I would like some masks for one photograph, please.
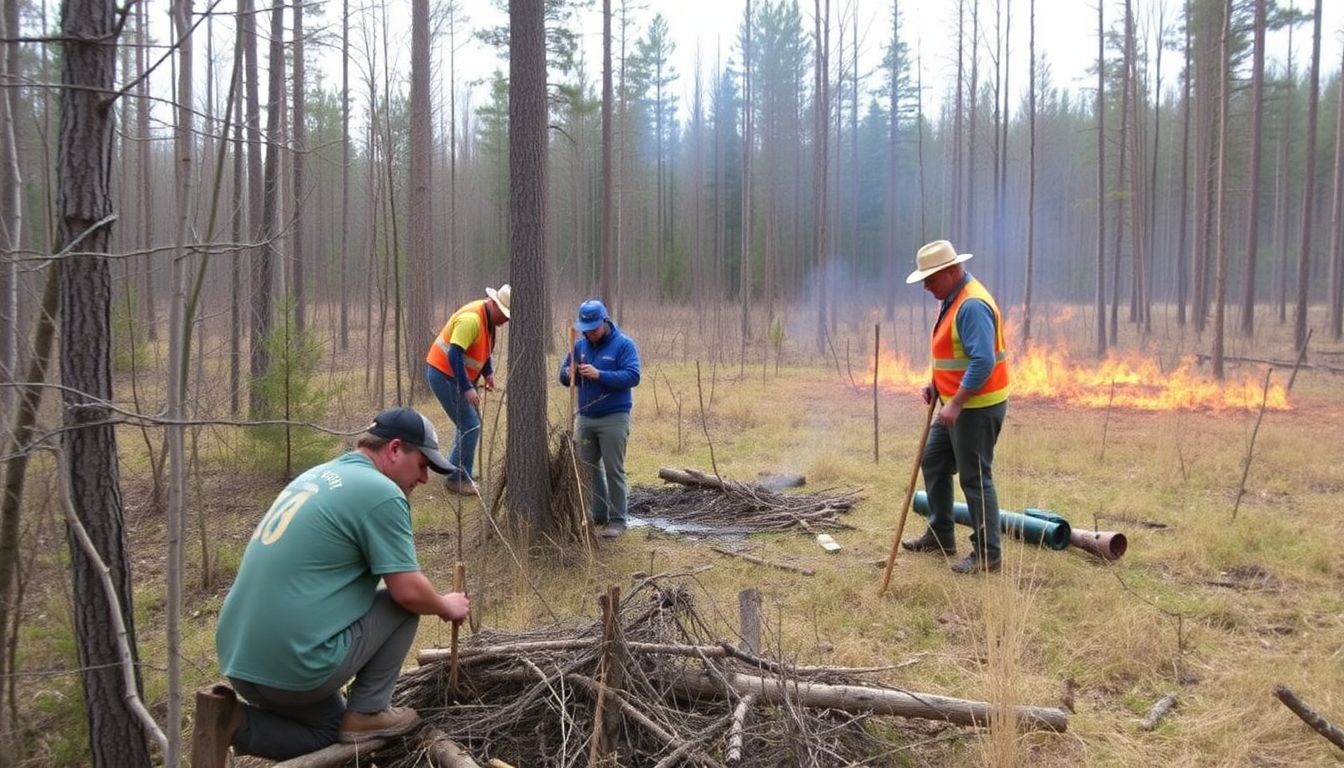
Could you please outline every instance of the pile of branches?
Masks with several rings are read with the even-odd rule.
[[[827,708],[753,704],[754,694],[697,695],[687,680],[708,680],[717,687],[738,673],[769,674],[793,684],[803,680],[838,682],[850,681],[858,670],[797,667],[759,657],[715,640],[692,608],[690,594],[683,585],[665,588],[647,579],[614,614],[618,617],[604,633],[604,622],[515,632],[478,632],[458,652],[460,685],[452,690],[446,651],[422,650],[420,669],[402,674],[394,702],[416,708],[425,720],[425,733],[444,733],[484,766],[490,758],[515,766],[588,766],[594,739],[602,739],[599,764],[641,766],[701,765],[716,766],[843,765],[902,749],[913,731],[893,721],[880,728],[864,727],[865,716]],[[379,764],[393,768],[422,766],[427,747],[409,738],[380,752]]]
[[[694,469],[659,469],[659,477],[671,484],[660,488],[632,487],[629,497],[629,513],[638,518],[658,518],[681,524],[688,524],[730,532],[775,532],[797,530],[808,533],[824,530],[854,529],[840,520],[839,515],[849,512],[858,499],[858,492],[800,494],[782,493],[757,485],[722,479]]]

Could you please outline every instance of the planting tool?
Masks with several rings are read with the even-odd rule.
[[[459,664],[458,666],[460,620],[454,620],[452,623],[450,643],[450,664],[449,683],[450,689],[456,690],[458,682]],[[465,589],[465,563],[457,562],[454,567],[453,584],[453,591],[462,593]]]
[[[879,597],[885,594],[888,587],[894,564],[900,545],[905,523],[914,493],[933,416],[939,400],[936,391],[931,398],[926,413],[907,488],[889,555],[887,559],[881,585],[879,591]]]

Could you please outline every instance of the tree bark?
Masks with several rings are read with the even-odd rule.
[[[1315,202],[1315,167],[1316,137],[1318,122],[1322,12],[1322,0],[1316,0],[1314,5],[1312,59],[1309,81],[1308,106],[1308,116],[1302,202],[1302,217],[1298,269],[1297,294],[1294,329],[1294,347],[1301,350],[1306,343],[1307,329],[1307,314],[1310,284],[1312,227]]]
[[[1227,0],[1224,5],[1219,48],[1219,72],[1220,76],[1217,142],[1217,165],[1215,223],[1215,308],[1212,351],[1212,373],[1217,380],[1221,381],[1225,378],[1224,359],[1225,310],[1227,274],[1227,178],[1228,174],[1227,131],[1230,83],[1229,38],[1231,34],[1232,0]]]
[[[1096,354],[1098,358],[1105,357],[1107,346],[1105,307],[1105,182],[1105,112],[1104,3],[1098,3],[1098,43],[1096,111],[1097,127],[1097,214],[1095,320],[1096,336]]]
[[[14,380],[18,364],[18,268],[15,255],[20,246],[23,219],[21,203],[21,172],[16,144],[15,111],[18,104],[18,88],[8,87],[0,94],[0,325],[0,384],[6,384]],[[0,82],[11,83],[11,73],[17,75],[20,45],[16,42],[2,43],[4,50],[0,60]],[[18,2],[6,2],[0,13],[0,40],[17,35],[19,23]],[[17,398],[17,394],[6,386],[0,393],[0,410],[12,414]],[[4,632],[4,624],[0,621],[0,632]]]
[[[63,400],[64,449],[68,459],[68,481],[76,517],[85,529],[115,586],[133,662],[137,665],[131,571],[124,530],[115,434],[106,403],[112,400],[109,249],[111,232],[110,165],[113,124],[111,106],[105,94],[114,89],[117,13],[112,0],[65,0],[62,15],[62,82],[57,170],[57,234],[59,247],[79,241],[74,255],[67,255],[60,275],[61,337],[60,363]],[[146,735],[126,703],[111,605],[103,589],[97,566],[79,545],[74,530],[69,530],[75,633],[88,722],[92,766],[150,766]],[[141,688],[137,666],[136,689]]]
[[[1340,78],[1336,90],[1336,118],[1335,159],[1331,224],[1332,239],[1331,250],[1332,255],[1330,275],[1329,321],[1332,340],[1339,341],[1344,334],[1344,77]],[[1344,62],[1340,71],[1344,76]]]
[[[432,209],[433,118],[432,114],[429,0],[411,0],[410,141],[409,154],[409,236],[408,263],[409,279],[407,348],[405,352],[407,369],[410,373],[410,401],[414,401],[418,383],[423,379],[418,373],[422,364],[422,347],[429,344],[433,337],[431,297]]]
[[[1259,214],[1259,202],[1261,179],[1261,164],[1266,13],[1267,0],[1254,0],[1254,32],[1251,100],[1251,126],[1249,172],[1250,176],[1247,194],[1248,205],[1246,212],[1246,253],[1244,258],[1239,330],[1242,336],[1248,339],[1253,337]]]
[[[305,168],[307,156],[306,134],[306,77],[303,10],[305,2],[294,2],[292,15],[294,28],[293,67],[291,102],[292,118],[291,122],[292,170],[292,250],[289,261],[292,275],[292,291],[294,323],[297,333],[303,333],[307,326],[307,295],[305,274],[306,252],[304,205],[307,192],[305,188]]]
[[[535,541],[548,532],[551,519],[549,500],[546,375],[544,325],[550,306],[545,277],[546,227],[547,108],[546,101],[546,56],[543,0],[510,0],[511,47],[509,92],[510,264],[513,298],[509,342],[509,427],[506,446],[509,483],[509,510],[516,519],[528,523]]]

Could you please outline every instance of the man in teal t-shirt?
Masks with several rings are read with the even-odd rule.
[[[416,486],[427,481],[427,468],[444,474],[453,468],[439,452],[436,433],[430,421],[409,407],[380,412],[353,451],[301,474],[280,493],[252,534],[234,583],[220,610],[216,638],[220,669],[245,700],[225,725],[220,744],[232,743],[236,752],[280,760],[311,752],[337,741],[350,742],[398,735],[413,729],[420,719],[413,709],[389,706],[397,677],[414,638],[420,615],[437,615],[446,622],[465,619],[470,605],[463,593],[438,594],[418,566],[407,497]],[[339,693],[353,676],[348,703]]]

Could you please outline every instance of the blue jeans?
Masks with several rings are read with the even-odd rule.
[[[237,753],[282,760],[313,752],[337,741],[342,717],[347,708],[366,713],[381,711],[389,706],[402,666],[416,634],[420,616],[407,611],[394,601],[386,588],[379,588],[369,611],[350,627],[351,637],[346,657],[321,686],[311,691],[290,691],[230,677],[230,682],[245,701],[243,722],[231,741]],[[339,692],[353,675],[348,704]]]
[[[463,480],[472,479],[474,461],[481,430],[480,414],[467,400],[456,381],[427,363],[426,372],[428,384],[456,429],[452,450],[448,460],[460,470],[448,476]]]
[[[590,514],[596,523],[625,522],[627,509],[628,484],[624,467],[624,462],[630,426],[630,414],[625,411],[597,417],[577,416],[575,433],[581,461],[590,468]]]
[[[1007,402],[992,406],[963,409],[950,430],[937,421],[931,426],[925,448],[922,465],[930,512],[929,528],[941,543],[955,542],[954,532],[952,475],[957,473],[973,525],[971,540],[973,552],[978,558],[998,562],[1001,558],[999,507],[992,474],[994,448],[1006,414]]]

